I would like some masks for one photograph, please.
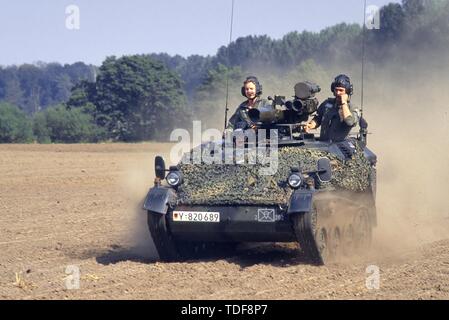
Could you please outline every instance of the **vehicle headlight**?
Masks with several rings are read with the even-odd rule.
[[[182,177],[180,173],[181,172],[174,171],[176,172],[171,172],[167,175],[166,180],[169,185],[173,187],[178,187],[182,182]]]
[[[291,188],[295,189],[299,188],[302,182],[302,178],[300,174],[296,173],[292,173],[289,177],[288,179],[288,183]]]

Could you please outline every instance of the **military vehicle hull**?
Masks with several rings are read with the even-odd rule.
[[[349,190],[338,185],[348,186],[348,177],[338,175],[337,168],[335,176],[341,180],[336,183],[337,187],[301,188],[287,192],[288,187],[280,183],[271,190],[264,188],[266,202],[260,195],[251,195],[250,189],[240,186],[247,191],[247,198],[240,196],[233,203],[231,190],[224,188],[222,195],[214,194],[214,198],[207,196],[207,190],[196,190],[189,193],[188,187],[182,190],[160,185],[151,189],[146,199],[144,207],[148,213],[148,223],[150,231],[161,259],[165,261],[173,261],[193,258],[203,249],[220,244],[235,244],[245,242],[298,242],[302,251],[313,263],[324,264],[367,247],[370,243],[372,229],[377,223],[375,204],[375,169],[376,157],[368,148],[359,149],[358,156],[347,152],[356,141],[336,144],[315,142],[310,144],[303,142],[296,145],[288,144],[280,145],[281,163],[283,163],[282,152],[288,150],[287,159],[291,160],[292,155],[291,150],[286,148],[303,149],[307,157],[311,157],[311,150],[315,150],[322,156],[322,151],[330,158],[339,159],[350,167],[352,159],[359,158],[363,160],[366,168],[362,171],[368,175],[361,180],[368,180],[362,190]],[[230,168],[225,168],[226,174],[220,177],[220,172],[215,173],[219,181],[237,179],[230,175]],[[280,166],[278,180],[286,179],[285,167]],[[192,173],[191,179],[200,173],[190,168],[186,168],[185,173]],[[272,197],[271,193],[276,192],[276,187],[283,197]],[[354,188],[360,188],[360,181],[354,181]],[[259,187],[252,181],[251,185],[255,190]],[[242,171],[235,174],[241,179]]]
[[[148,211],[148,222],[150,231],[161,259],[165,261],[173,261],[194,258],[196,252],[207,247],[207,244],[215,245],[219,243],[235,244],[245,242],[291,242],[298,241],[305,255],[309,257],[312,262],[322,264],[336,260],[345,255],[349,255],[368,246],[371,240],[372,229],[376,224],[376,218],[375,209],[366,205],[366,199],[369,195],[348,198],[346,194],[315,193],[310,195],[311,203],[298,203],[295,207],[309,207],[300,211],[292,210],[293,204],[289,207],[273,206],[182,206],[167,210],[166,214]],[[219,213],[218,221],[199,221],[198,213]],[[174,216],[180,214],[191,215],[191,221],[181,221]]]

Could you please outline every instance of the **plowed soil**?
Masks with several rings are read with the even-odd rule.
[[[168,157],[170,144],[139,144],[55,145],[0,145],[0,299],[7,299],[449,299],[449,215],[443,211],[431,215],[414,214],[413,197],[394,198],[391,171],[380,162],[378,189],[379,225],[374,235],[373,249],[360,256],[326,266],[312,266],[305,260],[296,244],[274,244],[242,245],[234,252],[181,263],[160,263],[146,227],[146,215],[138,206],[152,183],[154,155],[162,154]],[[377,266],[380,272],[378,289],[366,285],[372,275],[368,266]],[[396,201],[400,201],[409,205],[405,215],[398,215]],[[73,277],[79,268],[79,289],[73,288]]]

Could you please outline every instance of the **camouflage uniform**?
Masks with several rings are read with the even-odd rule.
[[[248,129],[254,124],[249,117],[248,112],[250,110],[248,106],[248,101],[245,101],[239,105],[235,112],[230,119],[226,128],[226,130],[230,130],[243,129],[243,130]],[[256,109],[268,103],[265,99],[257,98],[254,108]]]
[[[328,141],[337,142],[345,140],[351,130],[358,122],[359,118],[357,108],[356,110],[350,102],[349,107],[351,115],[342,121],[341,120],[338,111],[338,106],[335,98],[329,98],[320,105],[316,115],[313,119],[317,124],[316,129],[321,125],[320,138],[321,141]]]

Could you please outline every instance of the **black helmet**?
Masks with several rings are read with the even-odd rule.
[[[245,87],[246,83],[251,82],[255,84],[256,88],[256,96],[261,96],[262,94],[262,86],[259,82],[256,76],[248,76],[244,82],[242,88],[241,87],[241,92],[244,97],[246,97]]]
[[[353,93],[353,86],[351,83],[350,79],[347,75],[343,74],[339,74],[334,80],[331,85],[331,91],[334,92],[335,88],[338,87],[342,87],[346,89],[346,93],[349,95],[352,95]]]

